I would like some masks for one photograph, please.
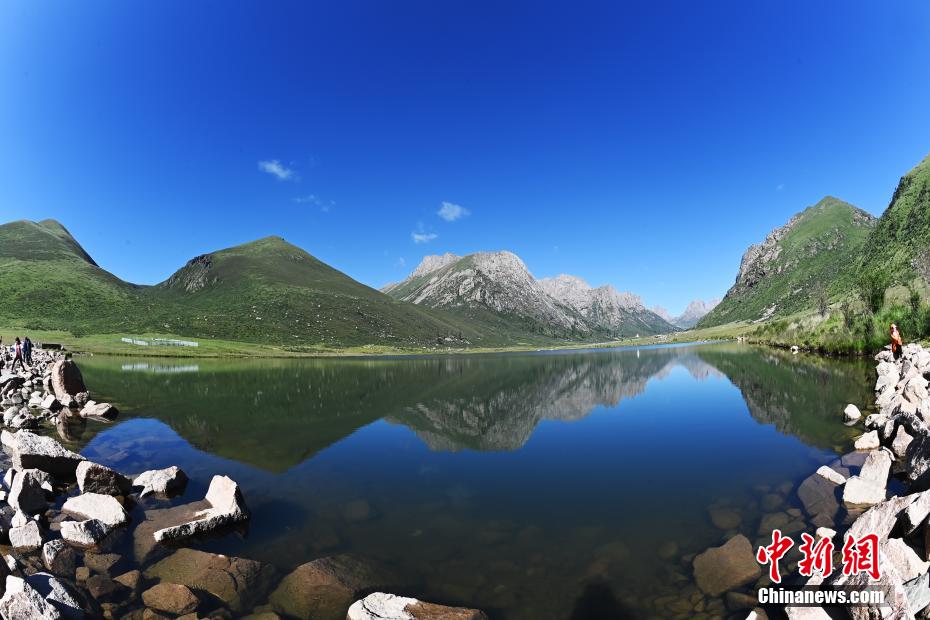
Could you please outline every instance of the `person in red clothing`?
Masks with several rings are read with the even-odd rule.
[[[896,324],[891,323],[890,328],[890,334],[892,351],[894,359],[897,360],[901,357],[903,342]]]
[[[11,365],[11,371],[15,371],[16,363],[19,362],[22,370],[25,370],[25,366],[24,361],[21,341],[20,341],[19,337],[16,337],[14,345],[14,357],[13,361]]]

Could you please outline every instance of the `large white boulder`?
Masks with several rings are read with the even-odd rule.
[[[196,519],[174,526],[161,529],[154,532],[155,541],[181,540],[197,535],[202,534],[248,520],[250,515],[238,486],[233,480],[226,476],[216,475],[212,480],[206,495],[206,500],[211,507],[198,513]]]
[[[126,511],[116,498],[110,495],[95,493],[85,493],[67,499],[62,507],[62,512],[81,520],[96,520],[110,527],[118,527],[128,521],[128,515]]]

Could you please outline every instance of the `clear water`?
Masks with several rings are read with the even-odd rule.
[[[69,443],[88,457],[128,473],[177,464],[192,478],[182,501],[200,499],[213,473],[225,473],[240,483],[254,516],[247,534],[202,543],[200,548],[271,562],[284,571],[320,556],[348,551],[386,562],[411,576],[407,593],[430,601],[481,607],[496,619],[697,616],[701,610],[724,616],[722,601],[702,597],[693,585],[689,558],[727,535],[709,521],[708,506],[729,504],[743,516],[738,529],[754,541],[761,540],[758,524],[764,514],[800,506],[792,489],[820,465],[849,450],[854,431],[840,424],[845,403],[869,404],[869,368],[863,363],[831,361],[730,343],[694,346],[551,353],[415,358],[244,361],[88,358],[79,361],[94,397],[116,402],[123,413],[116,423],[72,429]]]

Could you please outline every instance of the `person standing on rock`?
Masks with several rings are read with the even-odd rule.
[[[18,336],[17,338],[16,336],[14,346],[14,356],[13,361],[11,365],[11,371],[15,371],[17,361],[19,362],[22,370],[25,370],[25,366],[23,358],[22,344]]]
[[[897,326],[897,325],[891,322],[890,329],[890,333],[892,353],[895,360],[897,360],[901,357],[903,342]]]
[[[31,357],[33,345],[29,337],[28,336],[24,338],[23,347],[23,352],[25,363],[31,367],[32,365],[32,357]]]

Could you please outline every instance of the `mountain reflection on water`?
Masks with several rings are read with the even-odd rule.
[[[120,402],[125,394],[133,394],[133,401],[120,406],[129,415],[154,415],[199,449],[271,471],[285,471],[364,426],[382,418],[409,427],[433,450],[517,450],[527,442],[541,420],[581,420],[599,406],[611,408],[642,393],[650,380],[663,378],[680,365],[696,380],[725,376],[740,390],[752,416],[761,423],[774,424],[779,431],[801,437],[808,444],[826,448],[836,446],[835,403],[857,393],[864,403],[868,397],[866,366],[798,356],[741,345],[713,345],[515,355],[492,355],[391,359],[261,360],[250,361],[206,360],[190,363],[120,361],[99,357],[80,361],[94,394]]]
[[[94,357],[79,361],[94,398],[114,401],[123,413],[114,424],[78,420],[58,432],[89,458],[128,473],[177,464],[191,477],[184,500],[200,499],[213,473],[225,473],[239,482],[254,516],[247,535],[197,543],[200,548],[272,563],[284,571],[323,555],[346,552],[371,557],[412,575],[415,586],[401,594],[489,610],[492,619],[663,617],[684,599],[721,606],[695,592],[689,558],[733,533],[715,528],[707,509],[724,505],[740,513],[739,531],[756,543],[762,518],[768,513],[800,508],[792,489],[820,465],[849,449],[854,430],[841,425],[844,404],[870,405],[870,370],[864,362],[834,361],[734,343],[688,346],[514,354],[358,359],[247,360],[149,360]]]

